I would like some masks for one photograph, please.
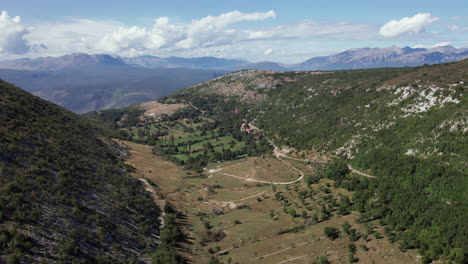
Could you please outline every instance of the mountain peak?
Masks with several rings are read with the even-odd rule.
[[[387,48],[359,48],[349,49],[343,52],[329,56],[312,58],[294,66],[295,70],[330,70],[353,69],[388,67],[417,66],[428,64],[433,64],[456,61],[468,58],[468,52],[464,49],[457,49],[451,46],[444,46],[431,49],[405,47],[401,48],[396,46],[392,46]],[[437,51],[437,55],[427,55],[436,53]]]

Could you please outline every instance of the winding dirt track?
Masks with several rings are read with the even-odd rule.
[[[355,169],[350,165],[349,164],[347,165],[351,172],[358,174],[365,177],[372,178],[377,178],[376,176],[370,175],[359,171]]]
[[[256,180],[251,178],[247,178],[231,174],[221,172],[222,168],[220,168],[213,170],[208,170],[209,174],[217,173],[222,175],[231,177],[239,179],[244,181],[270,184],[279,185],[287,185],[296,183],[300,181],[304,178],[304,173],[300,170],[289,163],[282,158],[288,159],[305,162],[309,162],[309,160],[300,159],[287,156],[286,154],[280,152],[278,146],[275,145],[273,141],[265,137],[268,142],[274,147],[273,154],[277,159],[284,163],[288,166],[295,171],[299,173],[300,177],[294,181],[286,182],[271,182],[260,180]],[[376,176],[370,175],[359,171],[354,169],[348,163],[348,167],[352,172],[365,177],[372,178],[377,178]],[[249,124],[250,127],[260,133],[264,134],[262,130],[250,123]],[[199,109],[192,105],[195,109]]]
[[[289,158],[290,157],[287,157],[283,154],[278,151],[278,147],[270,140],[267,137],[267,141],[274,147],[273,155],[279,160],[284,163],[293,170],[299,173],[300,177],[297,179],[293,181],[285,182],[271,182],[260,180],[256,180],[251,178],[247,178],[231,174],[224,173],[220,172],[223,168],[219,168],[214,170],[209,170],[209,173],[216,173],[227,176],[231,177],[250,182],[264,183],[268,184],[279,185],[287,185],[296,183],[300,181],[304,178],[304,172],[300,170],[281,158],[281,157],[285,158]],[[260,129],[249,123],[249,126],[253,129],[263,134],[263,133]],[[302,161],[304,160],[300,160],[298,161]]]
[[[279,158],[280,157],[298,161],[307,162],[311,161],[309,160],[307,160],[290,157],[283,153],[279,151],[279,149],[274,143],[274,142],[267,138],[266,138],[269,143],[274,147],[273,153],[275,157]],[[355,169],[350,165],[349,164],[347,165],[351,172],[352,172],[365,177],[372,178],[377,178],[376,176],[370,175],[363,172],[359,171]],[[250,127],[259,132],[263,134],[264,134],[262,130],[255,126],[250,123],[249,122]],[[325,162],[318,162],[321,163],[327,163]]]

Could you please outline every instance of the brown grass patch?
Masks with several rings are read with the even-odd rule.
[[[184,108],[189,106],[185,104],[163,104],[156,101],[150,101],[152,102],[148,102],[140,103],[138,106],[146,111],[142,114],[147,117],[151,114],[155,114],[159,116],[163,114],[170,115],[172,114],[179,109]]]

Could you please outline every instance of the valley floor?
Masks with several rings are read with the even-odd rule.
[[[304,180],[296,181],[306,174],[313,174],[316,169],[298,160],[289,160],[285,162],[274,156],[254,157],[217,164],[207,168],[202,175],[191,175],[179,167],[152,154],[152,147],[124,141],[129,148],[129,163],[137,169],[135,176],[145,179],[155,193],[155,202],[162,207],[166,201],[171,204],[184,216],[179,220],[189,238],[180,246],[180,253],[188,259],[190,263],[208,263],[212,257],[216,257],[223,263],[311,263],[318,257],[325,257],[333,263],[349,263],[351,254],[357,263],[415,263],[419,260],[415,251],[399,252],[397,243],[391,243],[377,234],[383,234],[383,228],[375,223],[357,223],[358,213],[354,212],[343,215],[338,214],[334,208],[344,196],[351,197],[351,193],[343,189],[334,188],[332,181],[324,179],[308,188]],[[351,242],[351,236],[342,232],[342,226],[347,221],[360,235]],[[331,240],[324,235],[324,227],[335,227],[340,231],[337,239]],[[323,207],[330,208],[331,216],[327,219],[312,220],[314,214],[320,216]],[[288,183],[272,186],[269,182]]]

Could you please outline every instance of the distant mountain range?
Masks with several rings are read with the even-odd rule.
[[[280,71],[303,71],[357,69],[370,68],[416,66],[457,61],[468,58],[468,48],[457,49],[451,46],[443,46],[430,49],[405,47],[373,48],[366,48],[350,49],[343,52],[328,56],[313,57],[301,63],[291,65],[267,61],[254,63],[243,60],[229,59],[210,57],[199,57],[193,58],[173,57],[165,58],[154,56],[124,57],[115,57],[105,54],[92,55],[76,53],[58,57],[44,57],[32,59],[23,59],[4,61],[0,61],[0,69],[33,70],[58,70],[85,67],[108,67],[159,68],[179,68],[232,71],[247,69],[256,69]]]
[[[212,70],[215,69],[217,70],[222,69],[231,69],[237,66],[249,63],[248,61],[243,60],[227,59],[212,57],[185,58],[181,57],[175,57],[163,58],[155,56],[142,56],[138,57],[125,57],[121,58],[122,61],[132,66],[147,68],[179,68],[202,69]]]
[[[90,55],[81,53],[74,53],[58,57],[43,57],[32,59],[27,58],[23,59],[4,61],[0,61],[0,68],[3,69],[26,70],[39,70],[43,71],[68,69],[86,67],[100,67],[104,66],[121,67],[129,67],[122,59],[113,57],[109,55],[105,54]]]
[[[33,59],[23,59],[4,61],[0,61],[0,69],[33,70],[56,70],[86,67],[110,67],[157,68],[179,68],[232,71],[247,69],[258,69],[280,71],[303,71],[357,69],[370,68],[416,66],[457,61],[468,58],[468,48],[462,48],[458,49],[451,46],[443,46],[430,49],[405,47],[373,48],[366,48],[350,49],[343,52],[328,56],[313,57],[301,63],[291,65],[267,61],[254,63],[242,60],[208,57],[186,58],[180,57],[173,57],[165,58],[154,56],[124,57],[115,57],[105,54],[92,55],[76,53],[58,57],[44,57]]]
[[[0,79],[10,82],[42,98],[62,106],[77,113],[83,113],[96,110],[112,108],[121,108],[136,103],[158,99],[185,87],[218,77],[226,73],[225,71],[186,69],[152,69],[129,67],[124,64],[118,64],[118,60],[113,60],[110,56],[105,60],[100,60],[105,64],[96,64],[96,61],[88,61],[88,66],[78,67],[74,65],[56,70],[22,70],[0,69]],[[40,69],[51,69],[50,65],[41,64]],[[64,63],[57,63],[53,65],[71,65]]]
[[[431,49],[403,47],[405,48],[396,47],[384,48],[369,48],[351,49],[331,56],[315,57],[296,65],[291,66],[296,70],[329,70],[352,69],[391,67],[416,66],[427,64],[433,64],[457,61],[468,58],[468,48],[457,49],[451,46],[444,46]]]

